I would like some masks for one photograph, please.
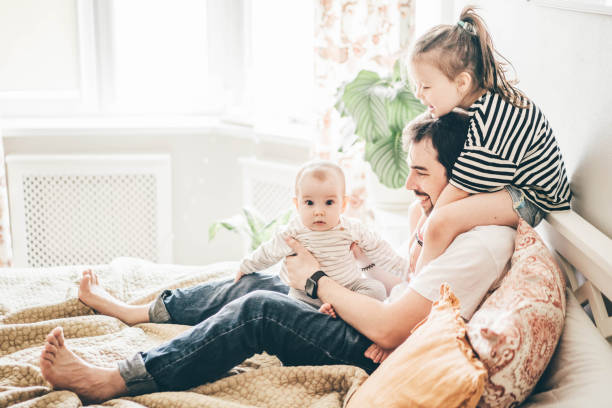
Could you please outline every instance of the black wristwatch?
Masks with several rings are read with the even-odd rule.
[[[318,282],[321,277],[327,276],[322,270],[318,270],[311,275],[307,280],[305,286],[305,291],[308,296],[314,299],[317,299]]]

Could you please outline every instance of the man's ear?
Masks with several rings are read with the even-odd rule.
[[[472,90],[473,86],[473,79],[471,75],[466,71],[462,71],[455,79],[455,83],[459,92],[462,94],[466,94]]]
[[[297,210],[298,208],[298,204],[297,197],[293,197],[293,202],[296,208]]]

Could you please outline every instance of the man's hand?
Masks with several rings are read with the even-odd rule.
[[[305,285],[308,278],[315,272],[321,269],[320,265],[316,258],[297,241],[293,238],[290,237],[286,239],[287,244],[292,248],[296,255],[285,257],[285,263],[289,280],[289,285],[294,288],[300,290],[305,290]]]

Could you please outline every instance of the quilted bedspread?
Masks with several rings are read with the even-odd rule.
[[[189,327],[169,324],[142,324],[131,327],[114,318],[96,314],[77,299],[78,283],[84,269],[91,268],[99,275],[101,283],[111,294],[131,304],[149,303],[163,289],[189,286],[209,280],[231,276],[237,267],[236,263],[219,263],[204,267],[193,267],[155,264],[132,258],[120,258],[107,265],[25,269],[16,268],[0,269],[0,408],[16,404],[25,407],[77,407],[83,405],[77,395],[69,391],[52,389],[42,376],[39,367],[39,358],[46,335],[56,326],[62,326],[69,346],[77,355],[94,364],[110,367],[115,366],[115,362],[168,340]],[[264,354],[254,356],[230,372],[225,378],[183,392],[162,392],[133,397],[123,397],[104,402],[102,406],[127,407],[342,407],[346,399],[368,376],[364,371],[353,366],[282,367],[276,358]]]

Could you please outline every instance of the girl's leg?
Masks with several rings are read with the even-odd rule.
[[[515,228],[518,224],[519,218],[513,207],[513,202],[508,192],[504,189],[493,193],[484,193],[473,195],[446,205],[440,208],[434,208],[426,224],[426,229],[424,233],[424,244],[416,267],[417,273],[424,266],[444,252],[456,236],[477,226],[494,225],[509,226]]]

